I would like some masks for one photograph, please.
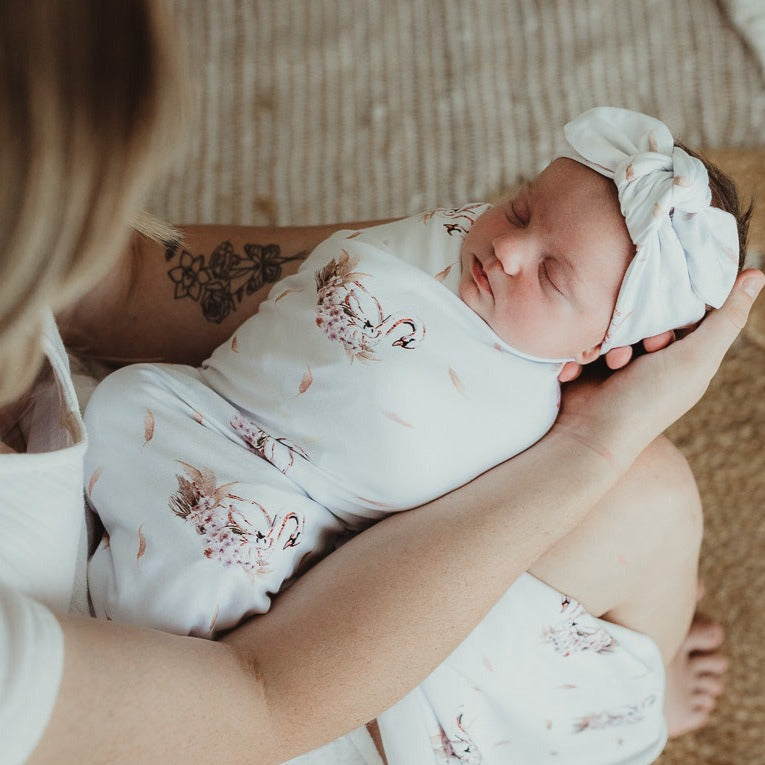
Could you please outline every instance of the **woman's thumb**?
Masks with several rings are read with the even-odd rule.
[[[723,357],[746,323],[753,303],[765,284],[765,274],[755,268],[740,273],[730,294],[720,309],[711,312],[703,321],[694,334],[699,340],[709,344],[708,349],[716,358],[717,363],[721,362]]]

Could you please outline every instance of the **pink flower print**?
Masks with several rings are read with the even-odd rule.
[[[463,713],[461,711],[455,718],[455,735],[451,738],[446,732],[443,727],[439,725],[439,733],[434,739],[434,752],[439,761],[445,765],[452,765],[459,763],[466,765],[481,765],[483,759],[480,752],[463,725]]]
[[[258,423],[238,412],[230,421],[230,426],[244,441],[248,449],[273,465],[285,475],[289,468],[293,466],[295,455],[308,460],[307,454],[299,447],[291,443],[286,439],[269,435]]]
[[[624,314],[619,310],[615,310],[612,317],[608,330],[604,339],[604,343],[610,341],[614,333],[617,332],[624,323],[634,312],[634,310],[629,311],[628,313]]]
[[[331,341],[342,343],[351,361],[357,358],[363,361],[378,360],[373,350],[385,340],[392,346],[410,350],[415,348],[424,340],[425,328],[418,320],[398,314],[386,316],[379,301],[362,284],[361,278],[369,275],[352,271],[357,263],[357,259],[352,259],[347,251],[343,250],[340,257],[332,260],[322,269],[316,272],[316,284],[318,297],[316,323]]]
[[[479,216],[478,210],[485,205],[482,203],[474,203],[458,208],[438,208],[420,215],[421,222],[428,223],[434,216],[438,215],[447,219],[443,226],[449,236],[458,235],[463,239]]]
[[[644,720],[646,711],[655,704],[656,698],[653,694],[636,704],[623,706],[578,718],[574,722],[574,733],[580,733],[586,730],[601,730],[618,726],[635,724]]]
[[[546,627],[543,632],[543,639],[552,646],[555,652],[565,657],[584,651],[591,651],[597,653],[609,652],[616,644],[615,639],[576,601],[564,596],[562,602],[562,615],[559,624]]]
[[[305,521],[292,511],[283,517],[276,515],[272,518],[264,507],[255,501],[245,500],[229,491],[237,482],[231,482],[218,486],[213,472],[205,468],[199,469],[181,461],[187,475],[177,475],[178,489],[170,498],[170,510],[193,527],[200,537],[204,556],[216,560],[226,568],[235,566],[254,574],[268,573],[271,553],[281,545],[282,550],[298,546]],[[258,527],[238,509],[238,503],[256,507],[264,522]]]

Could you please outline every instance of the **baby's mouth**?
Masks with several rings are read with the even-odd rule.
[[[472,274],[478,288],[493,297],[493,292],[486,274],[481,263],[476,256],[473,256],[472,270]]]

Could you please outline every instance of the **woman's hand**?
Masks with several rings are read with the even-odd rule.
[[[599,384],[580,386],[564,393],[561,412],[554,428],[583,443],[609,459],[619,472],[623,471],[652,440],[693,406],[702,396],[730,346],[744,325],[754,300],[765,282],[765,275],[754,269],[740,274],[729,297],[720,309],[710,312],[696,329],[683,338],[675,341],[672,332],[646,340],[645,346],[648,353],[630,362],[631,353],[616,354],[626,349],[612,349],[616,356],[607,365],[612,368],[624,367]],[[577,373],[564,376],[569,380],[578,377]]]
[[[633,356],[633,350],[631,346],[621,346],[609,350],[604,357],[609,369],[614,370],[620,369],[627,365]],[[642,340],[646,352],[651,353],[666,347],[677,339],[675,331],[671,330]],[[584,366],[574,361],[569,361],[564,364],[558,378],[561,383],[569,382],[578,378],[582,372]]]

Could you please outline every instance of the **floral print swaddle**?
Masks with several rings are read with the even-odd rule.
[[[348,536],[388,513],[411,508],[446,493],[536,442],[554,422],[559,401],[558,364],[525,359],[510,349],[457,297],[462,239],[485,205],[471,205],[455,210],[442,210],[367,229],[340,231],[319,245],[295,274],[276,283],[257,315],[249,319],[197,369],[179,365],[143,364],[125,368],[108,377],[93,394],[86,413],[92,440],[87,460],[88,496],[107,532],[89,567],[93,601],[100,616],[149,624],[175,632],[208,635],[235,625],[244,616],[268,610],[270,599],[294,575]]]

